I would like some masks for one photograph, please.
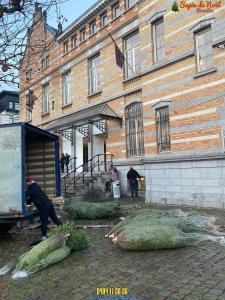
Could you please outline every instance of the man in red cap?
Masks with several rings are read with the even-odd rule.
[[[57,225],[61,225],[62,223],[58,218],[55,212],[54,207],[52,203],[49,199],[48,197],[40,187],[32,178],[27,178],[29,179],[26,179],[27,188],[26,193],[26,199],[28,204],[33,203],[38,209],[40,213],[41,226],[42,240],[46,239],[47,235],[47,228],[48,222],[49,216],[53,222]]]

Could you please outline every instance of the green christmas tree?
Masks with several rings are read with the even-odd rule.
[[[179,7],[176,1],[175,1],[172,6],[172,11],[177,12],[179,11]]]

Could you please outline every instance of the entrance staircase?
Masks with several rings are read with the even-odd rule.
[[[67,198],[75,198],[78,200],[83,199],[87,195],[94,195],[95,192],[100,192],[105,193],[105,182],[110,179],[108,171],[110,166],[112,162],[113,155],[109,154],[97,154],[85,163],[77,167],[76,164],[76,158],[71,158],[69,166],[69,172],[66,174],[62,174],[61,178],[61,182],[62,194]]]

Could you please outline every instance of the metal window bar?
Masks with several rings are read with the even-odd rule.
[[[169,117],[169,111],[168,107],[163,107],[165,108],[161,108],[156,111],[156,121],[157,141],[157,146],[158,152],[165,151],[167,151],[171,149],[170,135]]]
[[[144,155],[144,139],[143,118],[143,114],[142,103],[133,103],[127,107],[125,112],[126,124],[126,130],[127,152],[127,156],[140,156]]]

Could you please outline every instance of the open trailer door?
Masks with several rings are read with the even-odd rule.
[[[0,231],[6,232],[18,221],[24,218],[31,218],[37,214],[37,210],[30,211],[26,206],[25,191],[25,178],[32,177],[41,187],[49,197],[60,196],[61,192],[60,185],[59,148],[59,137],[39,128],[26,123],[18,123],[16,124],[12,124],[0,125]]]
[[[22,148],[23,150],[22,141],[22,126],[0,126],[0,200],[0,214],[10,214],[23,211],[23,172],[23,159]]]

